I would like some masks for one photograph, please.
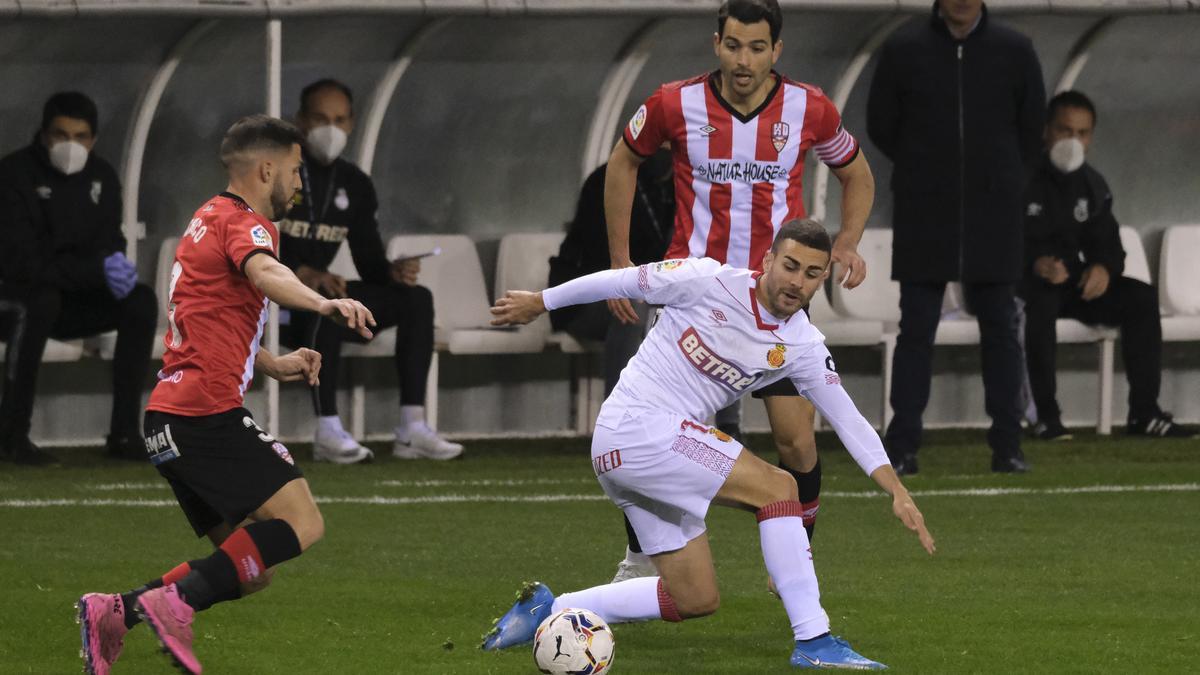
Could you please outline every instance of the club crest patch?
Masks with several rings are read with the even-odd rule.
[[[94,204],[98,205],[101,197],[103,185],[101,181],[97,180],[92,182],[90,197]]]
[[[1089,213],[1089,209],[1088,200],[1085,198],[1080,198],[1075,206],[1073,214],[1077,222],[1084,222],[1087,220]]]
[[[773,348],[768,351],[767,358],[768,365],[773,368],[778,368],[784,365],[785,361],[786,346],[782,344],[776,344]]]
[[[628,127],[631,135],[634,140],[638,138],[645,125],[647,116],[647,109],[645,105],[641,105],[638,109],[630,121]]]
[[[334,206],[340,211],[344,211],[348,209],[350,202],[347,194],[345,188],[339,188],[334,200]]]
[[[273,241],[266,228],[261,225],[256,225],[250,232],[251,239],[255,246],[273,248]]]
[[[678,260],[669,260],[657,263],[655,263],[655,272],[665,272],[680,268],[685,261],[677,259]]]
[[[790,127],[788,123],[782,122],[778,122],[773,125],[772,130],[772,143],[777,152],[782,152],[787,143],[790,133]]]
[[[282,443],[273,442],[272,447],[281,459],[294,466],[295,462],[288,449]]]

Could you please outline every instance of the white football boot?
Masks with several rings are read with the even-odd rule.
[[[374,457],[373,452],[360,444],[346,431],[339,427],[335,429],[324,428],[318,424],[314,439],[313,453],[314,460],[342,464],[352,464],[371,461]]]
[[[627,546],[626,557],[619,564],[611,583],[618,583],[629,580],[644,577],[657,576],[658,572],[652,560],[646,554],[632,552]]]
[[[446,460],[455,458],[462,454],[464,448],[461,444],[453,443],[439,437],[437,433],[424,424],[395,427],[396,439],[393,446],[393,456],[403,459],[423,459]]]

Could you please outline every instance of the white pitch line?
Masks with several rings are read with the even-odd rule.
[[[316,502],[326,504],[353,504],[391,506],[439,503],[529,503],[606,501],[607,497],[600,494],[578,494],[511,495],[455,494],[417,496],[409,497],[357,496],[317,497]],[[1148,485],[1100,485],[1073,487],[1027,488],[986,488],[951,490],[929,490],[912,492],[917,497],[991,497],[1021,495],[1063,495],[1141,492],[1200,492],[1200,483]],[[177,505],[174,500],[128,499],[0,499],[0,508],[37,508],[71,506],[169,507]],[[863,498],[882,498],[882,493],[875,491],[847,492],[831,491],[825,497]]]

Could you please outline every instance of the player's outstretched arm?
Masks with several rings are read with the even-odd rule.
[[[935,542],[925,525],[922,514],[890,464],[884,464],[871,473],[871,478],[893,498],[892,506],[894,515],[909,529],[917,534],[921,544],[930,555],[936,552]]]
[[[281,382],[287,382],[304,380],[310,386],[319,386],[319,373],[321,365],[321,355],[315,351],[303,347],[283,356],[276,356],[265,349],[260,348],[256,355],[255,369],[260,372]]]
[[[629,235],[632,204],[636,190],[637,173],[640,165],[644,160],[633,152],[622,139],[618,141],[610,156],[605,175],[604,205],[608,234],[611,269],[621,269],[633,266],[629,248]],[[636,324],[639,318],[628,299],[621,298],[608,300],[609,309],[617,319],[626,324]]]
[[[271,300],[283,306],[299,310],[315,312],[353,330],[369,340],[373,335],[369,327],[376,325],[372,313],[358,301],[350,299],[326,299],[302,283],[291,270],[269,255],[254,255],[245,262],[244,271],[253,284]]]
[[[842,186],[842,227],[835,240],[832,255],[833,261],[841,266],[834,281],[850,289],[862,283],[867,273],[865,260],[858,254],[857,249],[874,201],[875,184],[873,175],[861,148],[858,154],[848,165],[831,170]]]
[[[505,296],[497,300],[496,304],[491,308],[492,316],[491,325],[498,326],[523,325],[531,322],[546,310],[541,292],[513,291],[506,291]]]

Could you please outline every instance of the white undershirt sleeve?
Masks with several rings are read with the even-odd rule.
[[[795,385],[814,405],[824,418],[833,427],[841,441],[864,472],[869,476],[877,469],[889,462],[879,435],[859,411],[848,394],[840,384],[823,384],[804,387],[805,383],[796,380]]]
[[[542,291],[543,303],[548,311],[568,306],[584,304],[615,298],[626,298],[640,300],[645,299],[645,291],[638,285],[638,268],[633,267],[616,270],[606,270],[586,275]]]

